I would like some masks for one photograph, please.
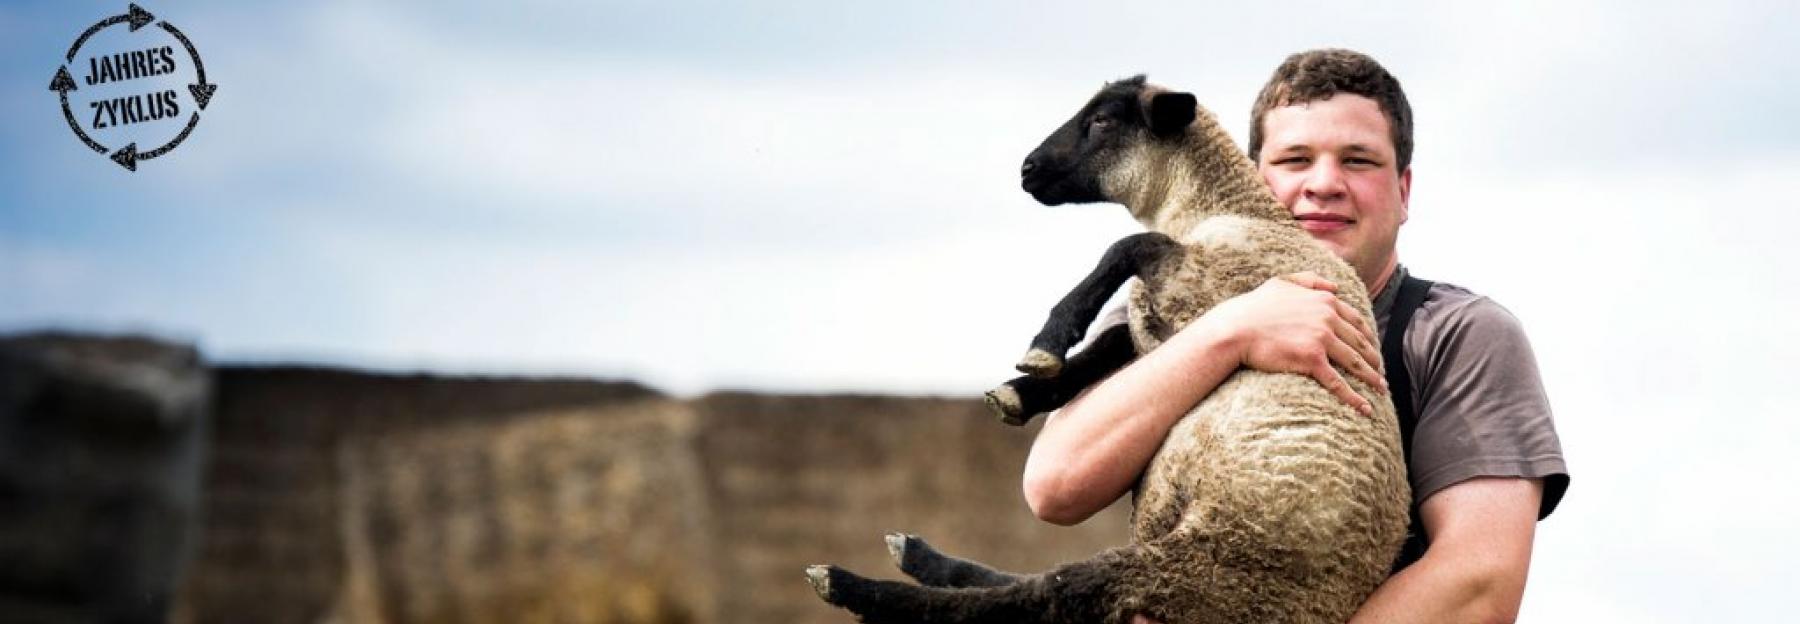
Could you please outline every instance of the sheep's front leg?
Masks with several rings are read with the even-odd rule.
[[[898,567],[906,574],[925,586],[936,587],[997,587],[1011,584],[1020,580],[1019,576],[999,571],[981,564],[945,555],[936,550],[916,535],[894,533],[885,536],[889,551]]]
[[[1044,326],[1034,339],[1031,348],[1017,366],[1020,371],[1036,377],[1055,377],[1061,372],[1066,352],[1080,341],[1087,327],[1098,315],[1105,303],[1129,277],[1145,273],[1169,254],[1179,252],[1181,246],[1170,237],[1156,232],[1146,232],[1125,237],[1112,245],[1092,272],[1054,307]]]
[[[1054,377],[1042,378],[1029,375],[1017,377],[986,393],[985,402],[1003,423],[1018,426],[1024,425],[1036,416],[1060,408],[1082,391],[1130,362],[1137,355],[1128,326],[1121,324],[1109,328],[1095,338],[1092,344],[1070,357],[1060,374]]]

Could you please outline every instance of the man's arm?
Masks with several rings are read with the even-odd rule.
[[[1112,503],[1131,487],[1176,421],[1237,368],[1237,359],[1228,353],[1234,340],[1225,326],[1198,319],[1160,346],[1081,394],[1047,418],[1026,460],[1023,484],[1026,501],[1038,519],[1061,525],[1075,525]]]
[[[1220,305],[1182,329],[1162,345],[1077,397],[1046,421],[1028,456],[1023,483],[1027,503],[1041,520],[1066,525],[1081,522],[1123,495],[1146,467],[1171,427],[1240,365],[1271,372],[1310,374],[1348,403],[1367,411],[1368,405],[1331,366],[1334,362],[1371,384],[1385,388],[1373,330],[1361,315],[1330,293],[1336,286],[1310,273],[1275,280]]]
[[[1386,581],[1357,612],[1351,623],[1495,623],[1508,623],[1516,620],[1526,581],[1542,490],[1542,479],[1490,478],[1469,479],[1436,492],[1424,501],[1419,512],[1431,544],[1422,558]]]

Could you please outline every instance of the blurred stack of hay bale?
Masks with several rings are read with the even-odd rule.
[[[54,333],[0,337],[0,623],[153,622],[164,618],[194,540],[206,445],[210,374],[195,349],[134,337],[88,337]]]
[[[1126,511],[1119,505],[1078,528],[1053,527],[1031,518],[1017,484],[1032,432],[997,424],[976,399],[724,392],[683,400],[628,382],[402,375],[319,368],[215,366],[208,454],[197,511],[201,527],[172,606],[172,622],[410,623],[415,622],[674,623],[849,622],[848,615],[818,602],[803,577],[806,564],[828,561],[897,579],[880,537],[887,531],[919,532],[947,551],[1015,570],[1034,570],[1089,555],[1126,539]]]

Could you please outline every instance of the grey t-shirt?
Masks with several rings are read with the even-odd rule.
[[[1497,302],[1458,286],[1435,281],[1403,336],[1404,363],[1413,383],[1413,402],[1417,416],[1409,473],[1416,503],[1450,485],[1476,477],[1518,477],[1543,479],[1545,484],[1538,518],[1550,515],[1565,493],[1569,477],[1533,352],[1517,319]],[[1389,311],[1408,269],[1400,266],[1373,302],[1378,328],[1385,328]]]
[[[1542,478],[1545,484],[1538,518],[1550,515],[1568,487],[1569,477],[1533,353],[1516,317],[1492,300],[1455,285],[1434,282],[1403,336],[1404,363],[1413,383],[1413,403],[1417,415],[1409,473],[1415,504],[1451,485],[1476,477]],[[1373,301],[1378,328],[1383,328],[1407,269],[1401,265]],[[1089,334],[1097,337],[1105,327],[1127,321],[1124,306],[1111,309]]]

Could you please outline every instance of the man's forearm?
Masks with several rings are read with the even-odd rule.
[[[1457,483],[1424,500],[1420,513],[1427,533],[1434,538],[1424,557],[1386,581],[1361,607],[1351,623],[1504,623],[1516,620],[1526,583],[1542,486],[1539,479],[1483,477]]]
[[[1480,567],[1479,562],[1458,561],[1443,556],[1437,560],[1422,559],[1389,579],[1367,601],[1352,620],[1352,624],[1460,623],[1475,624],[1506,623],[1516,620],[1519,593],[1504,586],[1505,572]]]
[[[1082,394],[1048,419],[1034,444],[1026,464],[1024,485],[1027,502],[1040,519],[1059,524],[1075,524],[1096,513],[1124,494],[1146,467],[1174,423],[1239,367],[1240,358],[1231,349],[1232,336],[1227,328],[1201,320],[1173,336],[1170,340]]]

